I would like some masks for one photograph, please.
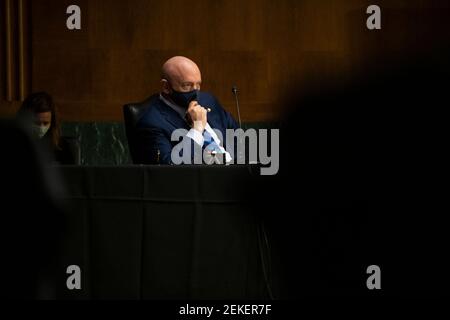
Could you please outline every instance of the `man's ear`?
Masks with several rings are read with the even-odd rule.
[[[168,81],[166,79],[162,79],[161,82],[161,89],[162,93],[169,95],[171,92],[170,86]]]

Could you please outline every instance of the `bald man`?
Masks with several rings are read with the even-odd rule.
[[[231,115],[224,109],[213,95],[200,91],[202,83],[201,71],[195,62],[185,57],[177,56],[168,60],[162,67],[161,92],[149,98],[146,102],[149,106],[137,124],[138,140],[134,162],[141,164],[177,164],[172,155],[172,151],[176,146],[180,146],[181,140],[172,141],[172,134],[178,129],[185,129],[186,134],[182,137],[184,145],[188,144],[191,150],[189,160],[183,163],[188,164],[198,164],[194,159],[194,153],[199,151],[203,154],[211,154],[220,159],[222,163],[230,163],[234,157],[234,153],[226,149],[226,129],[237,129],[238,125]]]

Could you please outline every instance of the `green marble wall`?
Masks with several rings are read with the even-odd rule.
[[[128,145],[123,123],[64,123],[62,126],[62,135],[79,138],[81,150],[81,165],[123,165],[132,164],[131,158],[129,154]]]
[[[107,123],[99,122],[97,123],[63,123],[62,128],[62,132],[64,136],[75,137],[79,138],[81,150],[81,165],[87,165],[107,166],[110,165],[127,165],[132,164],[131,158],[129,153],[125,130],[123,123]],[[273,123],[248,123],[243,125],[244,128],[277,128],[277,125]]]

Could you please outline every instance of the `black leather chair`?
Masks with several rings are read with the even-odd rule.
[[[152,96],[144,101],[139,103],[134,103],[126,104],[123,108],[125,129],[129,147],[129,149],[133,163],[136,164],[140,164],[137,151],[137,144],[139,143],[138,134],[136,128],[137,124],[145,112],[151,104],[151,102],[159,97],[159,94]]]

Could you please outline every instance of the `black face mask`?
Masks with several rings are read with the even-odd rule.
[[[194,90],[190,92],[178,92],[172,89],[172,93],[170,96],[173,101],[179,106],[185,109],[188,109],[190,103],[193,101],[197,100],[199,90]]]

